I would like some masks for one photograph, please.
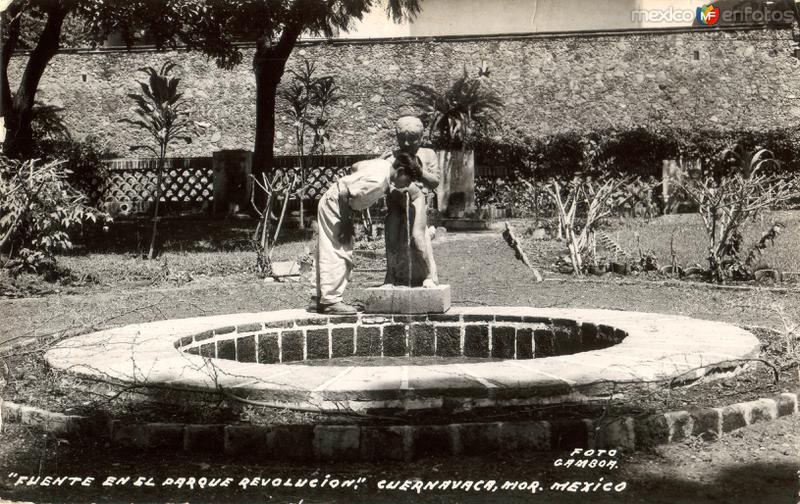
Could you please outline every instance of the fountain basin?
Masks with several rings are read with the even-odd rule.
[[[687,382],[722,371],[733,372],[759,351],[758,341],[750,332],[728,324],[671,315],[619,311],[517,307],[453,308],[444,314],[418,315],[360,314],[356,316],[329,317],[298,310],[237,314],[136,324],[70,338],[53,347],[45,356],[52,366],[87,378],[113,383],[215,393],[222,390],[235,396],[294,406],[311,406],[325,410],[418,409],[512,406],[605,400],[612,394],[623,394],[625,388]],[[356,363],[361,358],[390,357],[401,359],[398,365],[361,366]],[[336,361],[345,356],[352,362],[344,366]],[[413,357],[425,357],[425,364],[415,364]]]

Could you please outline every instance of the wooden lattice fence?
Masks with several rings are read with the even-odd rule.
[[[146,211],[155,199],[158,160],[154,159],[114,159],[106,162],[105,178],[96,177],[92,184],[89,196],[92,201],[99,202],[108,206],[116,206],[122,213],[138,213]],[[161,199],[170,210],[185,210],[195,208],[202,208],[204,204],[213,200],[213,182],[212,157],[201,158],[168,158],[165,162],[163,182],[163,191]]]
[[[93,204],[105,207],[114,213],[123,214],[147,213],[155,200],[158,160],[151,158],[124,158],[107,160],[102,174],[94,177],[88,187],[88,197]],[[214,174],[212,157],[196,157],[192,158],[168,158],[165,164],[161,202],[165,207],[165,214],[178,212],[205,211],[209,209],[214,198]],[[372,154],[316,156],[305,161],[306,190],[304,196],[306,200],[318,200],[331,184],[339,177],[345,174],[352,164],[361,160],[375,158]],[[290,171],[299,175],[301,171],[300,158],[296,156],[276,156],[274,164],[276,170]]]
[[[315,156],[306,161],[305,175],[306,187],[304,194],[304,200],[318,200],[333,182],[345,174],[352,164],[362,160],[373,159],[377,156],[370,154],[360,154],[358,155],[341,155]],[[300,160],[299,156],[275,156],[274,168],[283,172],[290,171],[290,173],[300,175],[301,171]]]

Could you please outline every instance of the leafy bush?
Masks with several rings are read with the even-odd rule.
[[[102,205],[103,201],[91,199],[99,182],[106,180],[110,174],[104,160],[116,157],[113,152],[102,146],[97,138],[90,136],[83,140],[69,140],[61,142],[55,142],[44,145],[37,145],[38,157],[45,161],[55,161],[59,159],[64,159],[63,166],[67,169],[65,173],[67,182],[72,186],[86,195],[88,205],[96,207]]]
[[[609,167],[614,171],[624,174],[652,176],[660,175],[662,160],[676,157],[680,152],[677,138],[673,131],[661,130],[651,130],[641,127],[628,130],[610,130],[595,133],[600,152],[598,152],[599,161]]]
[[[543,137],[531,137],[516,129],[504,129],[490,136],[484,135],[476,140],[475,146],[478,165],[491,172],[493,167],[505,167],[506,171],[517,172],[522,176],[551,177],[570,177],[578,173],[591,174],[627,175],[660,177],[663,159],[699,159],[704,175],[722,176],[731,170],[731,158],[720,154],[729,151],[750,151],[760,149],[769,150],[784,172],[800,172],[800,132],[788,128],[763,132],[741,131],[694,131],[666,128],[651,129],[640,127],[625,130],[613,129],[586,131],[569,131]]]
[[[511,182],[505,179],[499,178],[476,178],[475,183],[475,196],[476,204],[479,208],[494,205],[503,208],[507,207],[504,200],[505,193],[508,191],[507,187]]]
[[[85,222],[95,222],[107,219],[105,214],[86,205],[86,197],[67,182],[67,174],[59,162],[41,162],[37,160],[19,161],[0,157],[0,251],[6,252],[11,260],[5,265],[15,271],[39,271],[40,266],[54,262],[54,253],[72,248],[72,242],[68,232]]]
[[[721,282],[728,278],[739,279],[753,278],[752,261],[755,257],[752,252],[746,259],[742,249],[743,238],[742,229],[746,221],[755,219],[762,211],[779,208],[791,200],[800,197],[800,180],[792,177],[762,173],[757,169],[745,174],[737,171],[730,175],[719,178],[711,177],[696,179],[689,178],[679,182],[686,195],[697,204],[710,244],[707,258],[712,279]],[[766,237],[774,241],[775,235]]]
[[[518,217],[539,219],[551,218],[555,216],[555,208],[551,200],[547,197],[542,188],[551,179],[541,180],[530,177],[515,177],[511,178],[478,178],[475,185],[476,203],[479,207],[485,207],[489,205],[493,205],[498,208],[510,209],[513,216]]]

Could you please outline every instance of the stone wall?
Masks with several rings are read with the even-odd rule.
[[[304,58],[314,61],[322,74],[334,75],[345,99],[333,107],[332,154],[383,152],[393,144],[393,120],[410,111],[400,90],[413,81],[442,87],[461,74],[465,65],[473,76],[483,60],[492,72],[486,83],[499,91],[506,103],[503,126],[517,128],[531,135],[543,135],[566,130],[643,125],[693,128],[762,129],[794,125],[800,116],[798,60],[793,56],[793,44],[789,30],[759,30],[751,31],[697,31],[526,37],[497,39],[306,43],[295,50],[289,67],[296,68]],[[142,134],[116,121],[130,115],[131,103],[125,93],[138,91],[134,79],[140,66],[158,66],[167,59],[177,61],[193,119],[211,125],[190,144],[175,147],[173,156],[207,156],[216,149],[253,148],[255,80],[249,64],[253,49],[244,49],[244,63],[232,71],[222,70],[200,53],[179,52],[80,52],[59,54],[48,68],[42,80],[39,101],[63,107],[65,120],[76,138],[93,133],[123,156],[131,145],[146,140]],[[276,154],[293,154],[293,132],[284,111],[278,110]],[[23,57],[14,57],[10,70],[11,83],[18,82]]]

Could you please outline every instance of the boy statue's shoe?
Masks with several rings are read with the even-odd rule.
[[[358,313],[357,309],[353,306],[346,304],[342,302],[326,305],[319,305],[319,309],[318,312],[324,314],[354,314]]]

